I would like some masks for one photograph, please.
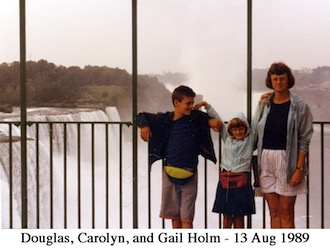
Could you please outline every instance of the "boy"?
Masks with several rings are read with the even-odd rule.
[[[171,219],[173,228],[192,228],[195,209],[195,203],[197,195],[197,188],[198,176],[197,172],[198,158],[199,154],[216,163],[216,159],[210,132],[210,127],[216,131],[220,131],[222,127],[221,122],[198,110],[193,110],[194,99],[196,95],[192,89],[186,86],[179,86],[172,92],[172,102],[174,107],[174,111],[170,112],[154,114],[144,112],[139,114],[137,118],[138,125],[141,129],[141,137],[144,141],[149,142],[149,160],[150,164],[160,159],[165,159],[165,164],[162,174],[162,198],[160,218]]]

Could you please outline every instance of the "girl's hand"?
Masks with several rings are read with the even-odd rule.
[[[204,101],[197,103],[193,108],[194,110],[198,110],[200,107],[204,106],[205,108],[208,107],[209,104],[205,101]]]
[[[211,129],[216,132],[220,132],[222,128],[222,124],[219,120],[212,118],[214,119],[210,119],[209,122],[208,122]]]

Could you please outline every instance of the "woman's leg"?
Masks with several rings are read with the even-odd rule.
[[[284,228],[295,228],[295,221],[294,210],[296,198],[296,196],[289,197],[285,196],[280,196],[279,199],[280,214],[281,222],[281,227]]]
[[[268,205],[270,213],[271,223],[271,228],[281,228],[281,224],[280,209],[280,197],[278,194],[274,193],[265,193],[264,195]]]

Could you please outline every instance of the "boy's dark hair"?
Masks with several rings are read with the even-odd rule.
[[[277,63],[273,63],[268,71],[267,76],[265,81],[265,85],[269,88],[272,89],[271,75],[279,75],[284,74],[286,73],[288,77],[288,87],[289,89],[293,87],[295,83],[295,79],[292,73],[290,68],[285,64],[281,62]]]
[[[195,97],[196,95],[194,91],[189,87],[187,86],[181,85],[174,89],[174,90],[172,94],[172,102],[174,106],[174,100],[178,100],[180,103],[184,97]]]

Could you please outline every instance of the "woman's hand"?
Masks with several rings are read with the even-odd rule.
[[[299,169],[296,169],[293,174],[289,182],[290,186],[294,187],[295,186],[299,184],[303,181],[304,175],[303,171]]]
[[[259,103],[262,103],[264,100],[269,98],[272,93],[273,92],[267,92],[265,93],[260,96]]]
[[[303,181],[304,175],[304,163],[306,156],[306,154],[305,153],[300,151],[298,154],[298,160],[296,166],[296,168],[289,182],[289,183],[291,186],[295,186],[299,184]]]

